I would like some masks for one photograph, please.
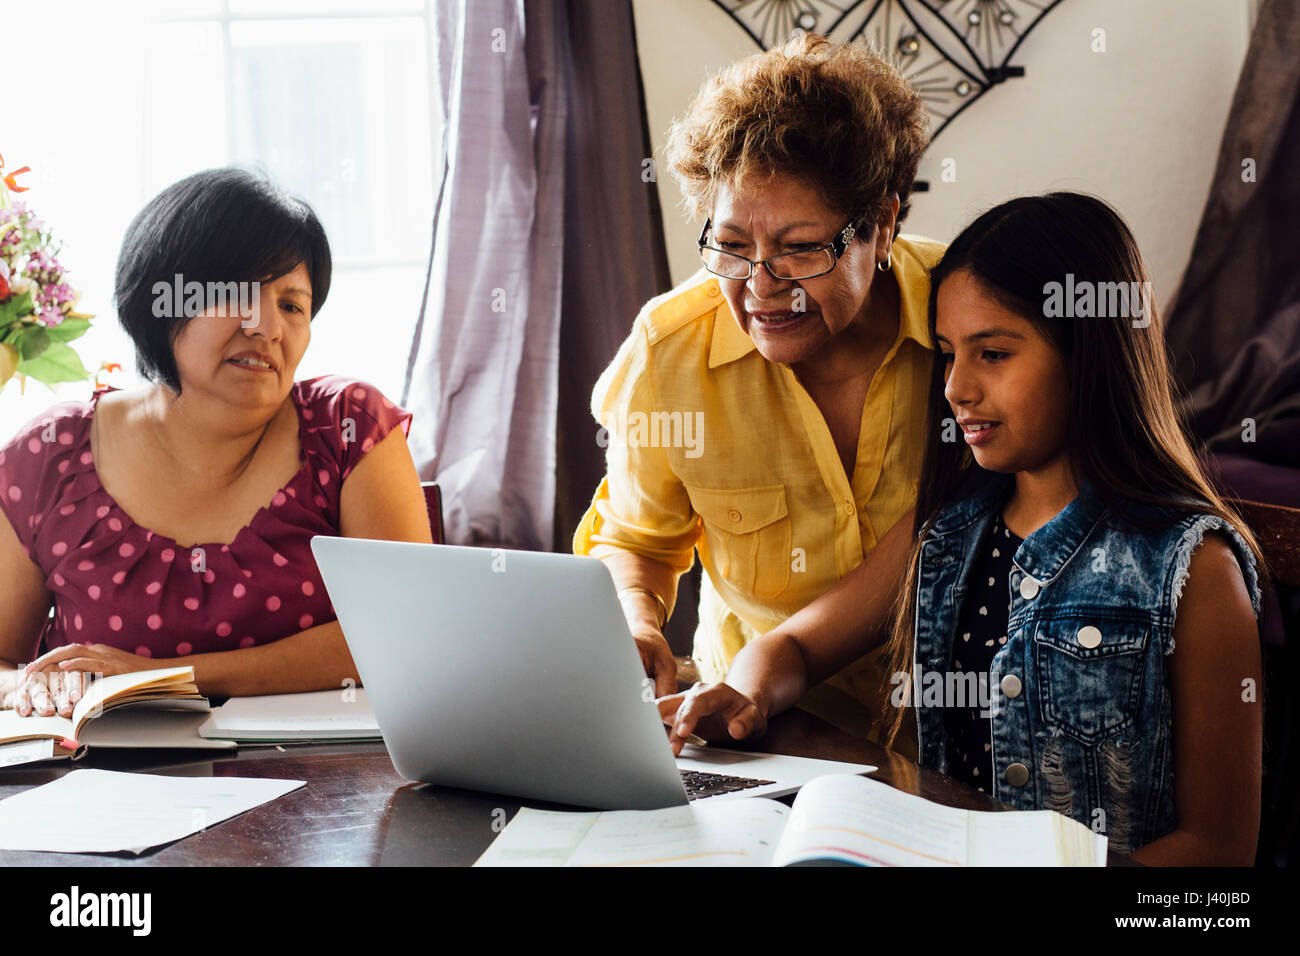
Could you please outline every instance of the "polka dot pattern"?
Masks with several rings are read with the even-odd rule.
[[[396,426],[405,430],[411,417],[373,388],[334,376],[294,384],[291,395],[298,411],[303,467],[283,486],[271,492],[249,524],[227,542],[198,543],[142,527],[101,485],[90,448],[90,427],[99,398],[57,405],[0,448],[0,511],[12,524],[24,549],[41,568],[56,604],[47,639],[51,648],[74,642],[101,642],[144,657],[161,658],[260,646],[335,619],[333,610],[316,568],[309,541],[317,534],[338,534],[341,489],[358,462]],[[40,440],[50,421],[55,422],[54,439]]]
[[[953,642],[952,665],[954,670],[975,672],[981,688],[979,693],[983,701],[991,701],[988,679],[997,653],[1006,643],[1010,601],[1009,581],[1012,568],[1012,558],[1021,541],[1010,533],[998,515],[969,574],[970,588],[958,617],[957,628],[961,640]],[[976,700],[972,706],[949,706],[944,713],[949,775],[985,792],[989,792],[993,768],[991,748],[991,716]],[[1003,542],[1004,548],[993,547],[995,541]]]

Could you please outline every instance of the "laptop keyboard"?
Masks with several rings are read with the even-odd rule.
[[[689,800],[696,800],[726,793],[744,790],[775,783],[775,781],[756,778],[742,777],[692,770],[679,770]]]

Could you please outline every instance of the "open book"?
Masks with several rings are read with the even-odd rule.
[[[845,864],[875,866],[1105,866],[1107,838],[1054,811],[968,811],[944,806],[895,789],[879,781],[855,775],[820,776],[804,786],[790,808],[775,800],[756,798],[712,804],[706,799],[685,806],[651,811],[561,812],[520,809],[475,866],[776,866]]]
[[[196,732],[210,710],[207,699],[199,694],[191,666],[128,673],[100,678],[89,684],[70,718],[57,715],[23,717],[11,710],[0,711],[0,766],[74,755],[84,747],[165,747],[231,749],[232,742],[204,740]]]

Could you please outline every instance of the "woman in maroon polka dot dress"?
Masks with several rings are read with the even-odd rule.
[[[310,551],[310,537],[319,534],[429,542],[430,532],[418,479],[404,438],[411,416],[365,383],[330,376],[295,383],[294,374],[310,338],[310,323],[327,295],[332,264],[325,235],[310,208],[250,173],[227,168],[198,174],[169,187],[146,207],[129,228],[118,265],[117,302],[120,319],[137,346],[138,365],[152,385],[55,406],[30,423],[0,451],[0,639],[0,704],[23,714],[70,713],[84,686],[84,677],[191,663],[203,694],[229,696],[324,689],[358,677]],[[202,299],[169,302],[176,275],[204,286]],[[245,282],[260,295],[214,299],[213,285]],[[47,652],[24,668],[43,640]]]

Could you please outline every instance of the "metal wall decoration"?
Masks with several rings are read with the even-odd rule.
[[[739,24],[762,50],[782,43],[795,30],[820,33],[838,41],[861,38],[893,61],[925,101],[931,115],[931,140],[975,100],[1006,79],[1025,75],[1023,68],[1008,63],[1026,36],[1062,0],[711,0]]]

